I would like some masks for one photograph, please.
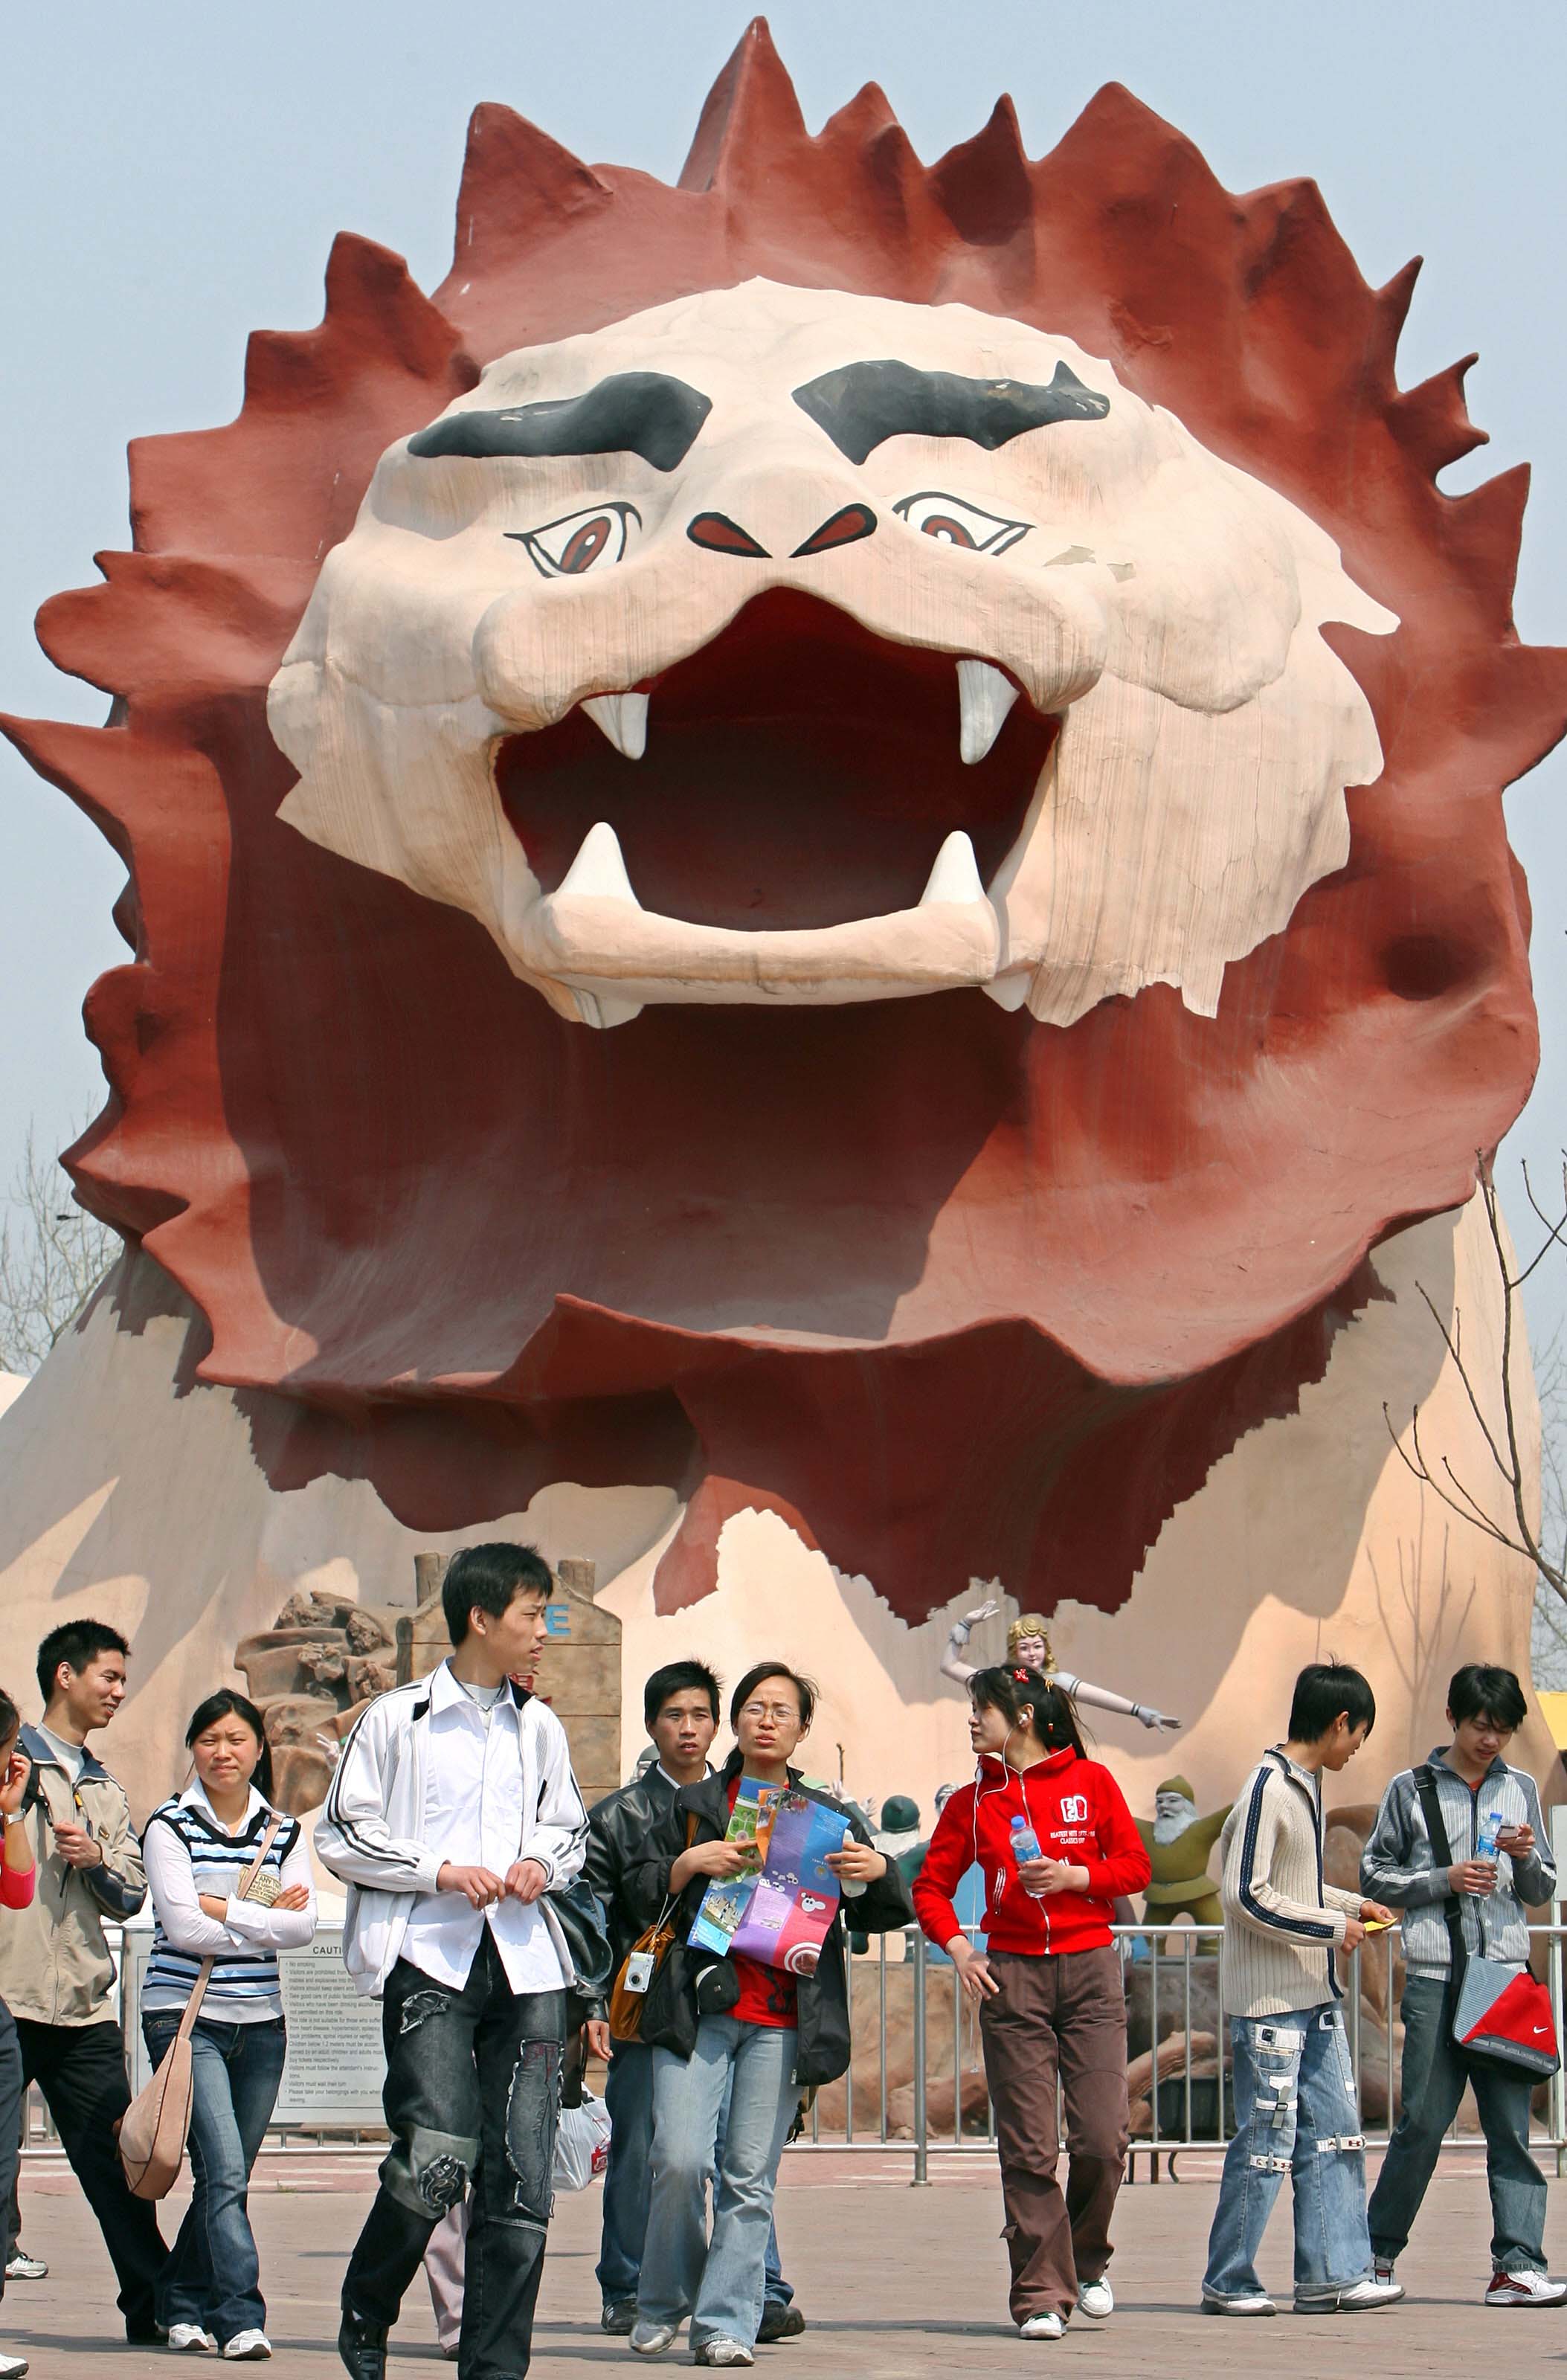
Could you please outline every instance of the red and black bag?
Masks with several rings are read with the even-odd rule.
[[[1561,2064],[1549,1994],[1526,1966],[1470,1954],[1465,1942],[1458,1897],[1449,1894],[1444,1912],[1451,1945],[1453,2039],[1462,2047],[1542,2076],[1553,2074]],[[1435,1779],[1428,1763],[1415,1772],[1436,1868],[1447,1870],[1452,1864],[1452,1852],[1440,1809]],[[1477,1917],[1484,1945],[1483,1919]]]

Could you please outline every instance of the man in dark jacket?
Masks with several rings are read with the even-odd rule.
[[[651,1834],[679,1789],[710,1774],[708,1756],[720,1720],[719,1682],[700,1661],[681,1659],[650,1675],[644,1687],[644,1719],[656,1755],[631,1782],[596,1803],[589,1815],[589,1844],[584,1874],[609,1912],[613,1975],[638,1937],[661,1912],[640,1905],[635,1890]],[[646,2043],[613,2039],[607,2015],[589,2022],[589,2047],[608,2063],[606,2099],[612,2124],[610,2157],[604,2181],[601,2245],[597,2275],[601,2295],[601,2326],[612,2335],[628,2335],[635,2322],[637,2291],[650,2202],[652,2129],[652,2053]],[[801,2334],[807,2325],[780,2267],[775,2232],[768,2242],[765,2301],[759,2339],[763,2344]]]

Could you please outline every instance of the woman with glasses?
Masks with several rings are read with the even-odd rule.
[[[176,2035],[204,1959],[214,1961],[191,2036],[193,2098],[189,2142],[194,2193],[159,2287],[159,2313],[172,2352],[220,2352],[226,2361],[270,2358],[258,2256],[248,2216],[248,2183],[279,2092],[286,2047],[277,1952],[308,1945],[316,1928],[315,1893],[308,1850],[298,1820],[273,1808],[271,1756],[261,1712],[244,1695],[225,1688],[206,1698],[192,1715],[185,1738],[196,1771],[189,1786],[153,1813],[141,1846],[157,1923],[141,1995],[142,2035],[155,2069]]]
[[[764,2265],[779,2160],[803,2090],[837,2078],[849,2065],[850,2039],[841,1902],[811,1971],[793,1973],[733,1952],[703,1961],[685,1948],[670,1953],[672,1987],[647,2006],[641,2036],[652,2044],[654,2122],[650,2205],[630,2347],[649,2356],[669,2349],[687,2313],[695,2362],[713,2367],[750,2366],[763,2306]],[[914,1913],[900,1871],[875,1850],[859,1812],[804,1785],[790,1759],[815,1715],[816,1688],[782,1662],[759,1662],[739,1681],[729,1707],[736,1745],[718,1775],[680,1788],[661,1820],[638,1884],[638,1900],[656,1918],[673,1898],[676,1944],[685,1945],[710,1884],[756,1868],[755,1848],[725,1840],[742,1779],[775,1788],[792,1787],[842,1817],[845,1840],[826,1863],[852,1893],[856,1929],[881,1931],[905,1927]],[[715,2147],[726,2093],[729,2102],[722,2155]],[[714,2192],[711,2238],[705,2217],[708,2183]]]

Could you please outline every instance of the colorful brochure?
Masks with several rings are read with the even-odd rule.
[[[784,1792],[773,1808],[763,1871],[750,1882],[749,1900],[732,1938],[734,1951],[796,1976],[815,1972],[826,1935],[839,1906],[840,1884],[824,1860],[843,1848],[847,1826],[842,1812],[820,1804],[799,1791]]]
[[[691,1947],[726,1954],[759,1880],[755,1870],[726,1879],[712,1879],[708,1887],[687,1939]],[[759,1864],[767,1849],[773,1808],[784,1798],[784,1789],[742,1777],[724,1840],[751,1845]]]

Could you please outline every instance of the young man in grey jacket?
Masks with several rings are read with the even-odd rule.
[[[1547,2308],[1567,2301],[1567,2284],[1549,2277],[1542,2242],[1548,2185],[1528,2150],[1531,2097],[1537,2077],[1521,2068],[1463,2049],[1452,2035],[1457,1990],[1447,1912],[1456,1902],[1467,1954],[1521,1966],[1528,1959],[1527,1907],[1549,1900],[1556,1881],[1535,1779],[1502,1756],[1527,1707],[1518,1678],[1505,1668],[1469,1663],[1452,1678],[1447,1713],[1453,1742],[1432,1752],[1423,1770],[1404,1769],[1388,1786],[1362,1860],[1361,1884],[1380,1900],[1402,1910],[1406,1976],[1401,2009],[1404,2027],[1401,2112],[1369,2207],[1369,2228],[1379,2275],[1391,2279],[1467,2082],[1472,2084],[1484,2132],[1493,2226],[1488,2309]],[[1434,1853],[1422,1799],[1422,1782],[1434,1791],[1448,1857]]]
[[[474,2182],[458,2369],[462,2380],[520,2380],[527,2370],[550,2210],[566,1993],[576,1972],[548,1895],[580,1873],[589,1828],[560,1719],[512,1680],[532,1673],[546,1637],[552,1573],[533,1548],[500,1543],[467,1548],[452,1560],[442,1591],[453,1655],[429,1676],[377,1698],[350,1733],[315,1833],[322,1862],[349,1885],[344,1958],[361,1992],[383,1998],[384,2106],[391,2142],[375,2198],[344,2277],[339,2354],[352,2380],[383,2380],[388,2334],[437,2225]]]
[[[1323,1882],[1322,1773],[1339,1773],[1361,1747],[1375,1719],[1370,1683],[1355,1670],[1330,1661],[1309,1665],[1296,1680],[1286,1742],[1267,1752],[1243,1785],[1222,1833],[1221,1998],[1230,2023],[1237,2130],[1226,2155],[1202,2288],[1203,2310],[1221,2315],[1271,2315],[1276,2310],[1257,2277],[1256,2259],[1284,2176],[1291,2177],[1294,2208],[1294,2306],[1298,2313],[1363,2312],[1391,2304],[1403,2295],[1397,2282],[1376,2278],[1367,2222],[1365,2161],[1334,1953],[1360,1943],[1368,1922],[1392,1922],[1389,1909]]]
[[[87,1736],[110,1725],[127,1693],[128,1641],[105,1622],[84,1619],[66,1622],[43,1638],[36,1657],[43,1720],[21,1730],[18,1747],[33,1764],[21,1814],[38,1866],[34,1900],[0,1925],[0,1995],[16,2021],[24,2083],[37,2082],[58,2128],[68,2161],[97,2219],[115,2269],[128,2343],[152,2348],[167,2338],[155,2314],[154,2293],[167,2254],[152,2204],[131,2196],[117,2153],[115,2131],[130,2101],[123,2036],[115,2006],[115,1965],[103,1928],[136,1914],[146,1897],[146,1877],[124,1790],[88,1747]]]

